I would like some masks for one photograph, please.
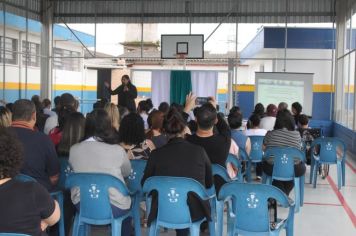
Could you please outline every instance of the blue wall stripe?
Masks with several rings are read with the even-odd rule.
[[[356,132],[349,129],[335,122],[333,124],[333,133],[335,137],[338,137],[344,141],[347,146],[348,151],[352,152],[355,156],[356,154]]]

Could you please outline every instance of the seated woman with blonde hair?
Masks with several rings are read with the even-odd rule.
[[[119,130],[120,120],[120,115],[118,107],[115,104],[111,103],[107,103],[104,107],[104,109],[108,114],[110,118],[112,125],[113,128],[117,131]]]

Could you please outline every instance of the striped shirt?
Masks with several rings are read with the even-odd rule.
[[[284,128],[284,129],[273,130],[266,133],[265,137],[263,142],[265,147],[294,147],[298,149],[301,149],[301,139],[300,135],[298,131],[290,131]]]
[[[302,149],[301,139],[300,135],[298,131],[290,131],[284,128],[282,129],[268,131],[265,136],[263,143],[266,148],[269,147],[292,147],[296,148],[300,150]],[[273,164],[273,158],[271,157],[267,159],[268,164]],[[299,164],[301,160],[295,159],[293,164]]]

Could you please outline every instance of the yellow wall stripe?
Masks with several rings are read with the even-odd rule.
[[[71,85],[57,84],[53,86],[55,90],[71,90],[82,91],[80,90],[87,91],[95,91],[97,90],[97,86],[78,85]],[[328,93],[333,92],[335,91],[334,86],[325,84],[314,84],[313,87],[313,92],[322,93]],[[254,92],[255,90],[255,85],[242,85],[237,84],[233,85],[234,91],[243,92]],[[20,89],[20,84],[15,82],[6,82],[5,85],[5,89],[16,90]],[[38,84],[32,83],[28,83],[27,85],[27,89],[32,90],[40,90],[40,85]],[[138,92],[151,92],[151,88],[143,87],[139,87],[137,88]],[[218,93],[220,94],[224,94],[228,92],[228,90],[226,89],[218,89]],[[350,87],[350,92],[354,93],[354,87],[352,84]],[[25,88],[25,84],[21,82],[21,89],[24,90]],[[0,88],[2,89],[3,84],[4,83],[0,82]],[[344,91],[347,92],[347,90]]]
[[[322,93],[330,92],[334,92],[335,91],[334,86],[325,84],[314,84],[313,87],[313,92]],[[234,91],[243,92],[254,92],[255,90],[255,85],[234,85]]]
[[[78,85],[69,85],[57,84],[53,86],[55,90],[73,90],[82,91],[80,90],[87,91],[97,91],[97,87],[96,86]],[[6,82],[5,85],[5,89],[16,90],[17,90],[20,88],[20,84],[15,82]],[[27,85],[27,89],[30,90],[40,90],[40,84],[28,83]],[[21,90],[24,90],[25,88],[25,83],[21,83]],[[0,88],[2,89],[3,84],[4,83],[0,82]]]

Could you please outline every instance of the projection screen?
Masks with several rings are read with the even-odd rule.
[[[255,72],[255,89],[254,100],[255,104],[262,103],[266,108],[267,105],[272,103],[278,106],[279,102],[285,102],[288,104],[288,108],[291,109],[291,104],[297,101],[303,106],[303,113],[312,117],[313,90],[313,73],[287,73],[265,72]]]

